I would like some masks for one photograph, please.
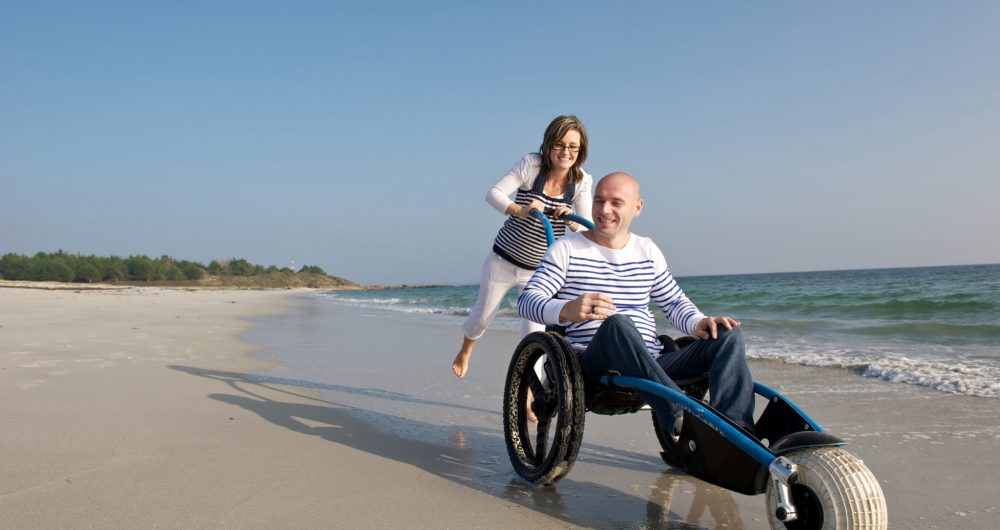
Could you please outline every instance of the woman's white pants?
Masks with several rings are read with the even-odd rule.
[[[520,268],[505,260],[495,253],[491,251],[483,264],[480,285],[476,302],[470,311],[469,315],[463,324],[463,330],[465,337],[471,340],[477,340],[482,336],[489,325],[495,318],[502,300],[510,289],[516,287],[519,294],[534,271]],[[543,331],[545,326],[526,319],[521,319],[521,338],[534,331]]]

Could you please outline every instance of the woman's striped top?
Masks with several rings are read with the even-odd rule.
[[[571,183],[561,197],[550,197],[544,193],[545,177],[539,174],[541,160],[538,154],[527,154],[487,193],[487,200],[502,213],[511,202],[508,197],[516,187],[516,194],[513,202],[519,205],[526,205],[537,199],[547,207],[570,206],[576,213],[589,219],[592,201],[591,195],[592,177],[585,173],[582,181],[575,185]],[[533,217],[522,218],[510,215],[501,227],[494,241],[493,251],[504,259],[521,268],[534,270],[547,249],[544,227],[540,221]],[[554,237],[560,238],[567,232],[564,221],[550,218]]]
[[[556,242],[542,260],[538,268],[519,297],[518,310],[521,316],[540,323],[566,325],[566,338],[577,351],[585,349],[603,321],[597,320],[574,323],[559,322],[558,314],[565,304],[585,293],[602,293],[612,297],[618,313],[627,315],[632,319],[643,338],[651,354],[658,354],[663,346],[658,340],[654,317],[649,307],[651,301],[657,304],[675,328],[693,336],[695,324],[705,316],[687,297],[669,271],[663,254],[651,239],[631,234],[629,241],[623,249],[610,249],[592,242],[581,234],[571,234]]]
[[[544,226],[541,221],[534,217],[523,218],[515,216],[510,216],[501,227],[494,242],[493,251],[506,260],[521,268],[531,270],[535,269],[547,249],[547,243]],[[533,199],[543,203],[546,209],[562,206],[569,206],[568,202],[564,202],[562,198],[552,198],[541,192],[518,189],[514,202],[519,205],[529,205]],[[553,236],[557,239],[566,234],[566,224],[561,219],[556,219],[549,217],[553,232]]]

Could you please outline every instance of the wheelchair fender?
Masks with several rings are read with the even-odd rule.
[[[785,435],[767,448],[776,456],[781,456],[794,450],[811,447],[840,446],[847,444],[844,440],[825,432],[807,431],[801,431]]]

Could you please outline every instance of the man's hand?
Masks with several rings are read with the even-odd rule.
[[[741,325],[741,323],[727,316],[719,317],[707,316],[696,324],[695,333],[698,337],[704,340],[710,339],[716,339],[718,336],[718,326],[721,326],[728,330]]]
[[[567,321],[576,323],[591,320],[603,320],[615,313],[616,309],[612,298],[604,294],[598,293],[586,293],[564,305],[560,312],[559,317],[560,321]]]

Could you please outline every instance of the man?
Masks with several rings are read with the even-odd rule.
[[[581,368],[586,376],[596,378],[612,370],[624,375],[648,379],[679,390],[671,378],[693,377],[708,372],[711,405],[744,429],[753,432],[753,383],[745,357],[745,348],[739,322],[727,317],[706,316],[689,300],[670,274],[663,254],[651,240],[629,232],[630,223],[643,209],[638,181],[630,175],[618,172],[602,177],[595,190],[592,213],[595,226],[593,230],[569,235],[557,241],[548,251],[519,297],[518,310],[522,316],[540,323],[566,326],[566,338],[580,355]],[[703,339],[678,350],[659,355],[665,346],[658,341],[653,314],[648,307],[654,301],[674,326],[683,332]],[[666,401],[641,391],[640,396],[653,407],[666,434],[679,436],[683,411]]]

